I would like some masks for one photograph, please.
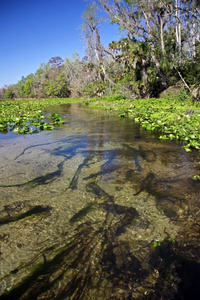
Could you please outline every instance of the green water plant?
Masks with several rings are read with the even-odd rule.
[[[200,180],[200,175],[195,175],[193,178],[193,180]]]
[[[161,245],[161,242],[157,241],[153,241],[151,244],[152,247],[157,247]]]
[[[51,113],[51,119],[52,117],[53,124],[58,125],[64,124],[65,120],[58,114],[53,113],[52,115]]]
[[[156,240],[151,242],[151,246],[154,247],[155,247],[155,248],[167,243],[174,244],[175,244],[175,240],[171,237],[170,237],[166,239],[165,239],[161,242]]]
[[[60,115],[56,114],[51,114],[50,121],[45,117],[43,113],[43,109],[48,106],[60,104],[65,104],[73,102],[82,102],[78,99],[43,99],[41,100],[18,100],[14,101],[8,100],[0,100],[0,132],[5,133],[11,131],[17,134],[37,133],[43,130],[52,130],[55,125],[60,125],[64,123],[64,121]]]
[[[169,94],[162,98],[140,99],[130,101],[130,100],[124,98],[118,99],[112,98],[110,97],[105,99],[103,98],[100,99],[96,98],[89,100],[89,104],[93,107],[99,107],[114,111],[119,111],[119,116],[132,118],[135,122],[141,124],[142,129],[149,131],[155,132],[161,140],[176,140],[182,143],[186,151],[189,152],[193,150],[200,150],[200,108],[198,103],[193,103],[185,91],[175,95]],[[188,110],[194,112],[191,114],[187,114]]]

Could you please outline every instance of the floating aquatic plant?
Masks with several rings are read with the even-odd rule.
[[[200,180],[200,175],[196,175],[192,178],[195,180]]]
[[[53,113],[52,115],[51,113],[51,119],[52,117],[53,124],[60,125],[60,124],[64,124],[65,120],[58,114]]]
[[[94,107],[98,107],[120,111],[119,116],[122,117],[132,117],[135,123],[140,123],[143,129],[145,130],[157,132],[161,135],[158,137],[162,140],[175,139],[186,144],[184,149],[188,152],[192,151],[193,149],[200,150],[200,110],[198,104],[192,104],[192,101],[188,97],[184,97],[184,102],[182,99],[183,94],[172,96],[168,95],[168,97],[156,99],[157,98],[130,101],[124,98],[120,100],[110,99],[101,99],[101,101],[94,98],[89,100],[89,104]],[[193,111],[192,115],[187,115],[188,109]]]
[[[65,103],[76,102],[81,102],[77,99],[44,99],[42,100],[34,100],[4,101],[0,101],[0,132],[5,133],[11,131],[17,134],[37,133],[43,130],[52,130],[54,127],[54,125],[60,125],[65,122],[60,115],[56,114],[52,114],[49,121],[45,120],[45,116],[43,114],[43,108],[52,105]]]

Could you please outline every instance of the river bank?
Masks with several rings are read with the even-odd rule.
[[[159,138],[163,140],[171,139],[170,140],[176,139],[183,142],[184,147],[187,152],[191,152],[193,149],[200,150],[200,108],[199,103],[193,101],[188,97],[186,93],[182,92],[178,94],[167,94],[162,98],[140,99],[142,100],[127,101],[127,99],[120,99],[113,97],[102,99],[94,98],[87,101],[86,103],[90,105],[91,107],[102,108],[109,110],[115,110],[119,112],[119,116],[132,118],[136,123],[140,123],[145,130],[151,131],[159,133]]]
[[[192,102],[185,92],[181,92],[178,94],[167,94],[161,98],[156,98],[137,100],[129,100],[125,98],[117,97],[110,97],[106,98],[100,97],[87,100],[70,98],[62,99],[23,100],[11,101],[0,101],[0,131],[5,133],[9,130],[18,133],[33,133],[33,126],[35,126],[37,130],[53,130],[55,122],[52,120],[44,120],[43,111],[45,107],[57,104],[64,104],[76,102],[82,102],[93,108],[99,108],[117,112],[120,117],[128,117],[133,119],[135,123],[140,123],[145,130],[151,131],[159,133],[159,138],[163,140],[171,139],[170,140],[176,139],[183,142],[184,147],[187,152],[191,152],[193,150],[200,150],[200,107],[198,102]]]

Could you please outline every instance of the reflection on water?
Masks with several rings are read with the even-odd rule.
[[[12,134],[0,136],[0,240],[1,244],[0,253],[1,257],[0,278],[0,299],[157,299],[200,299],[200,259],[199,239],[200,227],[199,182],[192,179],[199,171],[199,153],[187,153],[175,142],[161,142],[143,131],[129,119],[119,119],[105,112],[92,110],[77,104],[72,105],[49,108],[47,114],[52,112],[61,113],[67,122],[64,126],[51,132],[42,132],[36,135],[18,136],[14,138]]]

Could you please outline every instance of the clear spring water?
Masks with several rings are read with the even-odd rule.
[[[161,141],[156,137],[144,131],[130,119],[120,119],[109,112],[94,110],[79,104],[53,106],[46,110],[47,115],[54,112],[62,115],[66,122],[63,126],[52,131],[46,131],[31,135],[15,135],[11,133],[0,136],[0,295],[0,299],[120,299],[199,299],[200,295],[200,186],[199,181],[192,180],[193,176],[200,173],[199,152],[186,153],[182,146],[173,141]]]

